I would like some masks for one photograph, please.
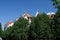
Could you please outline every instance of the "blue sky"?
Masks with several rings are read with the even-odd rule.
[[[41,13],[46,12],[44,13],[52,12],[56,12],[56,10],[52,4],[51,0],[0,0],[0,21],[2,24],[2,30],[4,28],[4,24],[8,21],[14,22],[14,19],[20,17],[21,14],[25,12],[27,12],[33,16],[34,16],[37,10]]]

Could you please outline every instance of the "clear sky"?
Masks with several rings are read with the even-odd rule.
[[[44,12],[46,13],[51,12],[56,12],[56,10],[52,4],[51,0],[0,0],[0,21],[2,24],[2,30],[4,28],[4,24],[8,21],[9,21],[13,22],[15,18],[18,18],[22,13],[27,12],[33,16],[34,16],[37,10],[41,13]]]

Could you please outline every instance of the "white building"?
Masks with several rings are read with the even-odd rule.
[[[55,13],[54,12],[51,12],[47,13],[47,14],[49,18],[53,18],[55,15]]]

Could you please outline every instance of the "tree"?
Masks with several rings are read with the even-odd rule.
[[[28,20],[27,20],[23,18],[19,18],[19,20],[13,25],[16,26],[19,28],[20,32],[19,36],[20,34],[22,35],[18,37],[20,37],[19,40],[27,40],[28,34],[27,36],[28,30]]]
[[[54,4],[55,8],[59,9],[57,11],[54,19],[55,23],[55,30],[56,40],[60,40],[60,0],[52,0],[53,2],[53,6]]]
[[[44,13],[43,13],[39,16],[38,14],[37,19],[38,17],[40,21],[38,22],[40,23],[36,22],[40,25],[38,26],[40,27],[36,26],[41,29],[39,31],[40,33],[39,32],[40,38],[40,40],[52,40],[51,37],[52,39],[53,35],[51,31],[50,26],[48,24],[49,20],[48,16]]]
[[[58,9],[54,18],[55,24],[55,30],[54,33],[55,31],[56,40],[60,40],[60,20],[59,22],[60,18],[60,0],[51,0],[53,1],[53,5],[56,6],[54,7]]]
[[[4,31],[4,40],[27,40],[28,34],[27,36],[28,30],[28,26],[27,28],[28,22],[27,20],[23,18],[19,18],[19,20],[15,22],[13,26]]]
[[[49,19],[47,15],[43,13],[44,14],[38,14],[37,17],[32,18],[32,22],[30,26],[29,33],[28,31],[29,35],[29,39],[32,40],[52,40],[51,37],[52,39],[53,35],[51,31],[49,24],[48,26]]]
[[[28,30],[28,40],[36,40],[36,36],[35,29],[35,20],[34,22],[35,18],[33,16],[31,20],[32,21],[30,26]]]
[[[60,0],[52,0],[53,2],[53,7],[54,5],[56,9],[57,8],[58,9],[56,13],[56,16],[60,16]]]
[[[2,37],[2,27],[0,22],[0,37]]]
[[[53,1],[53,5],[56,6],[54,7],[60,9],[60,0],[51,0]]]

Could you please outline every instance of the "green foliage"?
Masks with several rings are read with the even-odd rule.
[[[2,39],[7,40],[27,40],[28,35],[27,34],[28,32],[27,31],[28,27],[27,29],[28,21],[26,19],[20,18],[19,19],[16,23],[15,21],[15,24],[13,26],[4,31],[4,38]]]
[[[32,21],[30,25],[29,26],[28,20],[25,19],[21,17],[20,19],[19,17],[19,20],[13,23],[15,24],[13,26],[6,29],[7,30],[2,31],[1,24],[0,22],[0,38],[1,36],[3,40],[60,40],[60,1],[58,0],[52,0],[53,2],[53,6],[54,6],[58,9],[54,18],[50,19],[52,18],[48,18],[48,17],[45,13],[39,14],[38,13],[37,17],[32,17],[31,21]]]
[[[60,9],[58,9],[58,11],[56,13],[56,17],[59,18],[60,16]]]
[[[32,22],[28,32],[28,36],[29,36],[28,40],[53,40],[52,37],[53,39],[53,34],[51,30],[50,25],[48,24],[50,19],[49,19],[47,15],[43,13],[44,14],[38,14],[38,16],[37,17],[33,17],[32,20]]]
[[[52,18],[52,19],[48,17],[45,13],[39,14],[35,17],[32,17],[31,21],[32,21],[30,25],[29,26],[28,20],[25,19],[21,17],[20,19],[19,17],[19,20],[13,23],[15,24],[13,26],[8,28],[5,30],[4,29],[4,33],[1,28],[1,22],[0,25],[0,35],[3,39],[4,40],[60,40],[60,1],[56,0],[51,0],[53,1],[53,5],[57,8],[58,8],[58,9],[54,18]]]
[[[32,20],[32,22],[28,30],[28,40],[35,40],[36,38],[35,27],[35,21],[34,23],[35,18],[33,16],[31,22]]]
[[[40,15],[40,18],[38,14],[37,18],[40,20],[37,22],[35,22],[39,24],[39,26],[36,26],[40,29],[39,30],[38,29],[39,33],[41,40],[42,40],[46,39],[44,40],[50,40],[51,39],[53,35],[51,31],[50,26],[48,24],[49,19],[47,15],[44,13]]]
[[[51,27],[54,27],[54,31],[53,33],[55,34],[55,38],[56,40],[60,40],[60,0],[53,0],[53,5],[58,9],[56,13],[55,18],[53,20],[55,21],[54,25],[55,25],[55,27],[53,26]]]
[[[60,13],[58,11],[56,14],[55,20],[54,18],[55,22],[55,28],[56,40],[60,40]]]
[[[53,27],[51,23],[52,23],[52,21],[51,22],[47,15],[44,13],[43,14],[38,14],[37,17],[32,17],[31,21],[32,21],[31,23],[30,26],[28,26],[29,25],[27,20],[23,18],[19,18],[19,20],[14,23],[14,25],[6,30],[4,31],[4,34],[3,34],[4,36],[3,36],[3,40],[53,40],[53,37],[54,35],[53,35],[54,33],[53,32],[54,30],[52,30],[53,28],[52,27]],[[53,19],[52,19],[53,20]],[[52,26],[52,27],[51,26]]]
[[[2,27],[0,22],[0,37],[2,37]]]
[[[51,0],[53,1],[53,5],[57,8],[60,9],[60,1],[58,0]]]

